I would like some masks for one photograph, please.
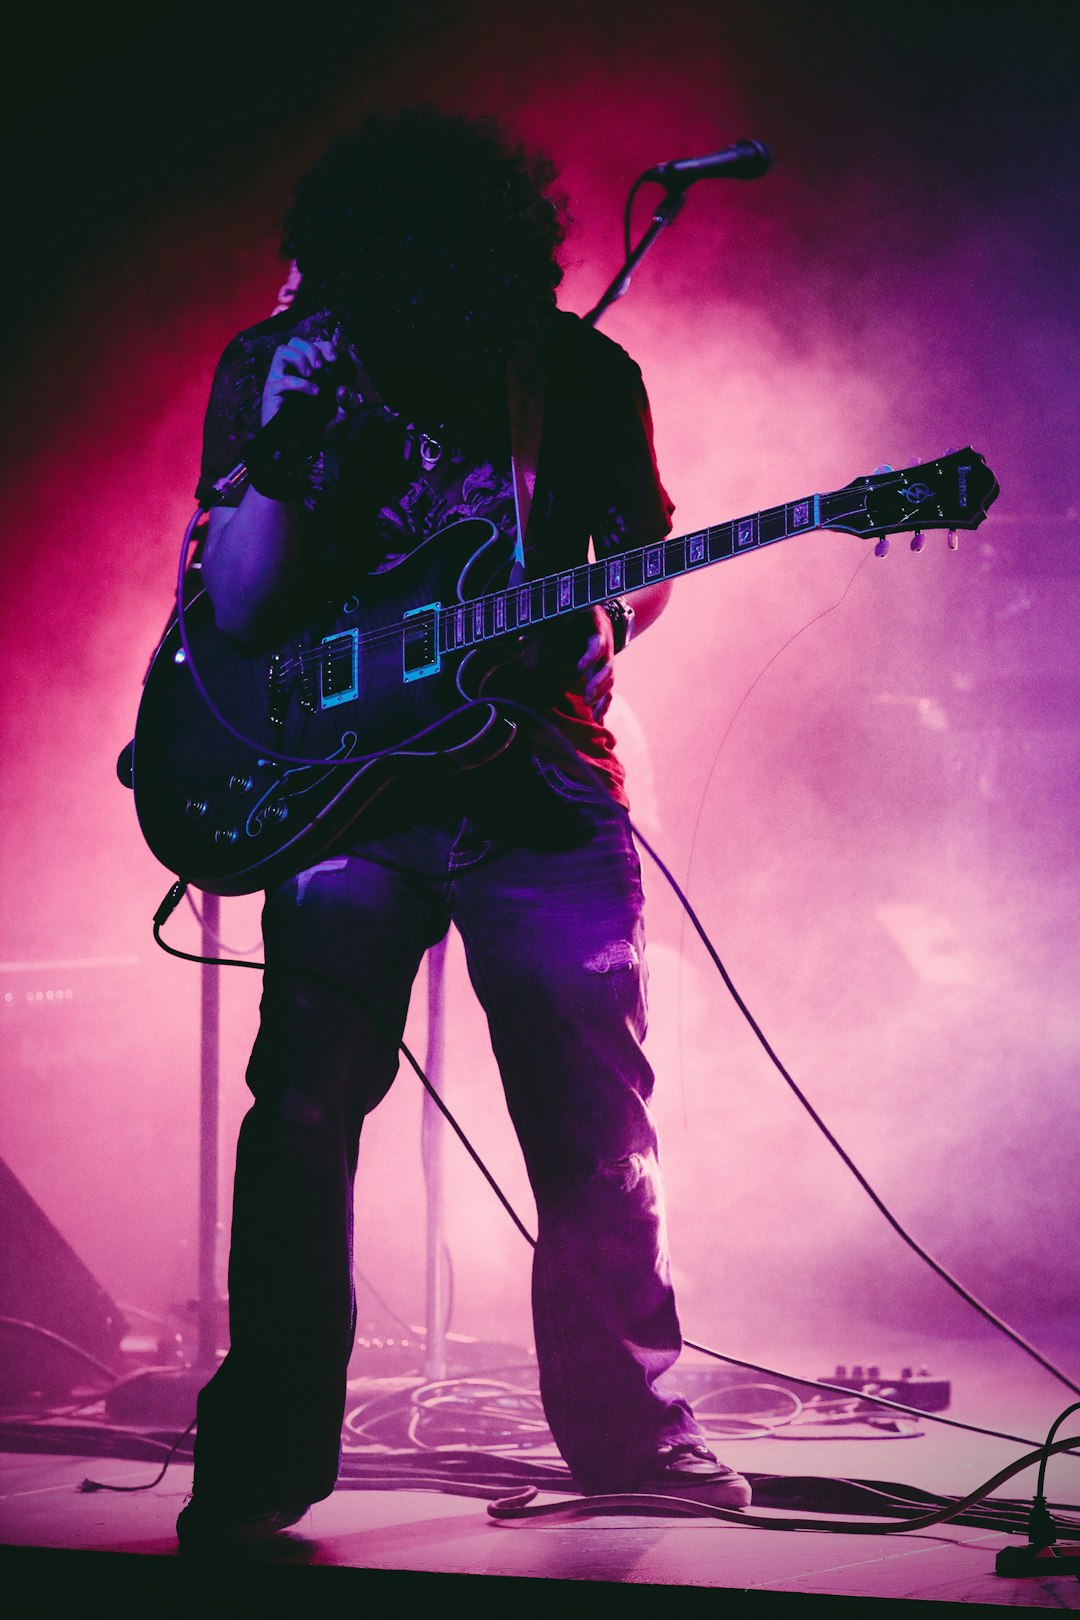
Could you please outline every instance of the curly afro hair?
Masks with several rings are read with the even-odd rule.
[[[297,261],[303,279],[296,303],[297,310],[331,309],[377,377],[426,370],[479,380],[510,355],[526,349],[551,312],[562,273],[555,255],[566,233],[565,205],[544,195],[557,175],[552,163],[509,146],[493,120],[460,117],[424,106],[369,118],[355,134],[340,139],[299,185],[284,224],[283,252]]]

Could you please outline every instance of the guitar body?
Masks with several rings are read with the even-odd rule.
[[[221,895],[264,889],[317,860],[394,776],[440,757],[466,769],[484,764],[508,747],[515,729],[490,702],[478,702],[494,672],[517,653],[517,640],[505,637],[462,652],[438,653],[431,605],[465,604],[506,584],[513,559],[512,546],[487,520],[470,518],[444,528],[398,563],[366,578],[362,603],[354,596],[317,628],[268,652],[247,652],[216,630],[208,594],[200,593],[184,611],[190,662],[174,622],[153,658],[139,709],[133,748],[133,781],[137,813],[146,842],[163,865],[195,886]],[[192,661],[218,715],[208,706],[191,672]]]

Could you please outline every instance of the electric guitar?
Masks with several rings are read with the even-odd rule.
[[[926,530],[976,529],[999,492],[983,457],[969,448],[905,471],[884,469],[825,496],[816,494],[677,538],[661,540],[524,583],[510,583],[513,544],[485,519],[458,520],[430,537],[397,564],[368,577],[362,598],[350,597],[324,625],[267,653],[244,650],[216,630],[209,597],[201,592],[166,633],[149,670],[138,714],[132,757],[132,782],[140,825],[150,849],[169,870],[198,887],[222,895],[263,889],[314,862],[360,815],[394,774],[439,758],[470,769],[485,764],[507,747],[515,732],[514,709],[499,709],[496,672],[518,655],[522,634],[539,624],[822,528],[876,539],[882,555],[892,533],[913,528],[916,551]]]

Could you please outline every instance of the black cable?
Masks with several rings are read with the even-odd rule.
[[[1055,1419],[1050,1427],[1040,1460],[1036,1487],[1029,1514],[1027,1528],[1029,1546],[1038,1550],[1053,1546],[1057,1540],[1058,1526],[1050,1512],[1045,1496],[1045,1479],[1047,1466],[1057,1432],[1064,1420],[1080,1409],[1080,1401],[1064,1409]]]
[[[153,927],[153,937],[161,949],[175,958],[202,965],[221,966],[233,966],[263,971],[263,964],[229,957],[210,957],[184,951],[169,945],[160,935],[161,924],[155,920]]]
[[[537,1494],[535,1489],[489,1506],[489,1515],[500,1521],[527,1518],[581,1517],[613,1512],[671,1516],[688,1515],[713,1518],[750,1527],[789,1531],[809,1530],[843,1534],[887,1536],[921,1531],[960,1518],[1007,1480],[1036,1462],[1043,1453],[1060,1451],[1080,1445],[1080,1436],[1075,1436],[1050,1447],[1040,1447],[1003,1468],[963,1498],[951,1500],[928,1514],[911,1514],[906,1504],[895,1501],[889,1513],[902,1521],[894,1524],[868,1523],[864,1520],[823,1523],[820,1519],[763,1517],[741,1509],[725,1509],[678,1497],[639,1492],[574,1498],[569,1501],[532,1507],[527,1504]],[[884,1515],[887,1506],[878,1509]]]
[[[1055,1436],[1064,1419],[1068,1417],[1080,1409],[1080,1402],[1073,1403],[1061,1412],[1055,1419],[1048,1432],[1044,1448],[1044,1454],[1040,1464],[1037,1481],[1036,1494],[1041,1499],[1044,1494],[1046,1467],[1051,1448],[1054,1442]]]
[[[536,1240],[528,1231],[492,1174],[488,1169],[438,1092],[406,1045],[402,1040],[398,1046],[428,1094],[456,1135],[468,1154],[483,1176],[517,1229],[530,1246],[535,1250]]]
[[[138,1485],[115,1485],[84,1478],[78,1488],[80,1492],[87,1493],[106,1491],[117,1493],[137,1493],[154,1488],[163,1478],[178,1450],[197,1425],[193,1418],[186,1429],[179,1435],[169,1451],[157,1476],[149,1482]]]

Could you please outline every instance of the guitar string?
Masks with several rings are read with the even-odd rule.
[[[537,580],[489,592],[465,602],[438,608],[435,617],[437,633],[446,630],[459,612],[474,613],[480,607],[485,621],[479,637],[474,631],[462,642],[438,650],[453,652],[526,629],[536,624],[598,604],[611,595],[605,574],[609,559],[597,559]],[[664,570],[653,579],[643,578],[640,585],[615,587],[615,594],[626,594],[689,572],[697,566],[708,566],[802,534],[825,531],[859,534],[857,530],[832,528],[822,522],[811,528],[786,528],[789,511],[801,506],[820,508],[850,490],[850,486],[823,496],[819,492],[679,536],[664,538],[618,554],[623,565],[640,561],[644,570],[647,553],[661,547],[664,553]],[[501,601],[507,607],[521,591],[529,592],[529,619],[504,629],[486,627],[486,609]],[[883,531],[878,525],[865,531],[863,538],[900,532],[915,524],[924,529],[971,527],[970,523],[938,516],[931,521],[928,515],[909,514]],[[557,605],[553,612],[544,611],[543,588],[556,586],[568,577],[572,580],[571,593],[580,581],[588,585],[588,602],[581,604]],[[936,463],[930,462],[886,476],[855,481],[854,494],[863,496],[898,483]],[[307,649],[281,667],[284,673],[315,666],[333,657],[335,649],[325,644]],[[686,548],[694,541],[704,541],[710,549],[716,538],[731,539],[732,549],[717,557],[705,556],[700,564],[686,562]],[[405,621],[358,634],[358,644],[372,649],[400,637],[406,626]],[[764,522],[781,517],[786,531],[764,543],[760,535]],[[733,548],[740,525],[750,524],[753,540],[740,550]],[[833,525],[866,507],[858,502],[848,511],[827,514]],[[678,567],[677,576],[667,574],[673,555]],[[533,595],[540,589],[539,612],[533,612]],[[591,593],[594,583],[604,587],[595,599]]]
[[[608,559],[602,559],[520,585],[511,586],[445,606],[438,604],[433,618],[438,641],[449,643],[451,626],[458,615],[464,615],[464,638],[451,645],[440,645],[437,651],[451,653],[525,631],[537,625],[584,610],[611,598],[610,580],[606,576]],[[847,530],[829,530],[823,525],[794,529],[763,543],[759,532],[751,544],[716,557],[704,556],[699,564],[685,562],[686,546],[699,539],[711,546],[714,536],[750,518],[660,541],[618,555],[624,565],[645,559],[647,553],[661,546],[666,554],[677,548],[678,573],[669,574],[670,555],[665,555],[663,571],[653,578],[643,578],[640,584],[616,586],[614,594],[629,594],[746,553],[799,535],[823,532],[851,533]],[[351,632],[343,631],[331,636],[328,641],[303,650],[279,666],[282,674],[318,668],[321,663],[332,662],[341,649],[333,644]],[[356,648],[375,649],[401,638],[409,626],[404,619],[376,629],[357,632]],[[578,583],[587,584],[589,597],[587,602],[558,603],[551,611],[544,606],[544,592],[560,587],[568,577],[571,581],[571,597]],[[512,625],[496,626],[494,609],[500,601],[506,609],[519,604],[521,592],[528,592],[528,617]],[[779,507],[761,510],[754,518],[766,518],[785,510]],[[923,519],[923,529],[950,527],[945,520],[933,524]],[[478,610],[481,618],[481,631],[475,631]],[[603,587],[597,596],[592,595],[594,584]],[[422,626],[421,610],[416,616],[417,627]],[[906,531],[909,520],[898,526]],[[533,607],[539,592],[539,607]],[[488,629],[489,607],[492,626]]]
[[[484,613],[485,627],[478,640],[485,641],[530,628],[535,624],[583,610],[609,599],[612,593],[606,565],[613,559],[599,559],[532,581],[499,589],[465,601],[437,607],[436,619],[440,629],[448,628],[458,613],[475,616],[478,608]],[[618,554],[618,561],[625,565],[639,560],[644,565],[647,553],[661,547],[665,551],[664,571],[651,578],[643,577],[639,586],[616,586],[613,594],[628,594],[750,550],[761,549],[760,534],[741,551],[687,565],[684,559],[686,547],[693,541],[703,540],[708,544],[727,527],[734,533],[735,523],[753,521],[748,518],[679,536],[662,539]],[[503,629],[486,627],[488,607],[493,621],[495,604],[501,601],[507,607],[527,591],[530,600],[529,619]],[[571,591],[582,582],[589,587],[589,601],[557,605],[552,612],[544,609],[543,590],[556,588],[567,578],[572,580]],[[358,633],[358,645],[371,648],[396,639],[407,627],[406,619],[390,625]],[[333,656],[334,648],[321,644],[297,655],[302,668]],[[754,514],[754,521],[779,514],[784,508],[776,507]],[[770,544],[815,530],[795,529],[765,544]],[[669,575],[667,569],[673,560],[679,564],[677,576]],[[469,637],[458,646],[445,650],[456,651],[477,641]],[[538,591],[540,595],[540,606],[534,613],[532,604]],[[289,672],[297,666],[295,660],[281,667]],[[594,596],[594,585],[604,587]]]

